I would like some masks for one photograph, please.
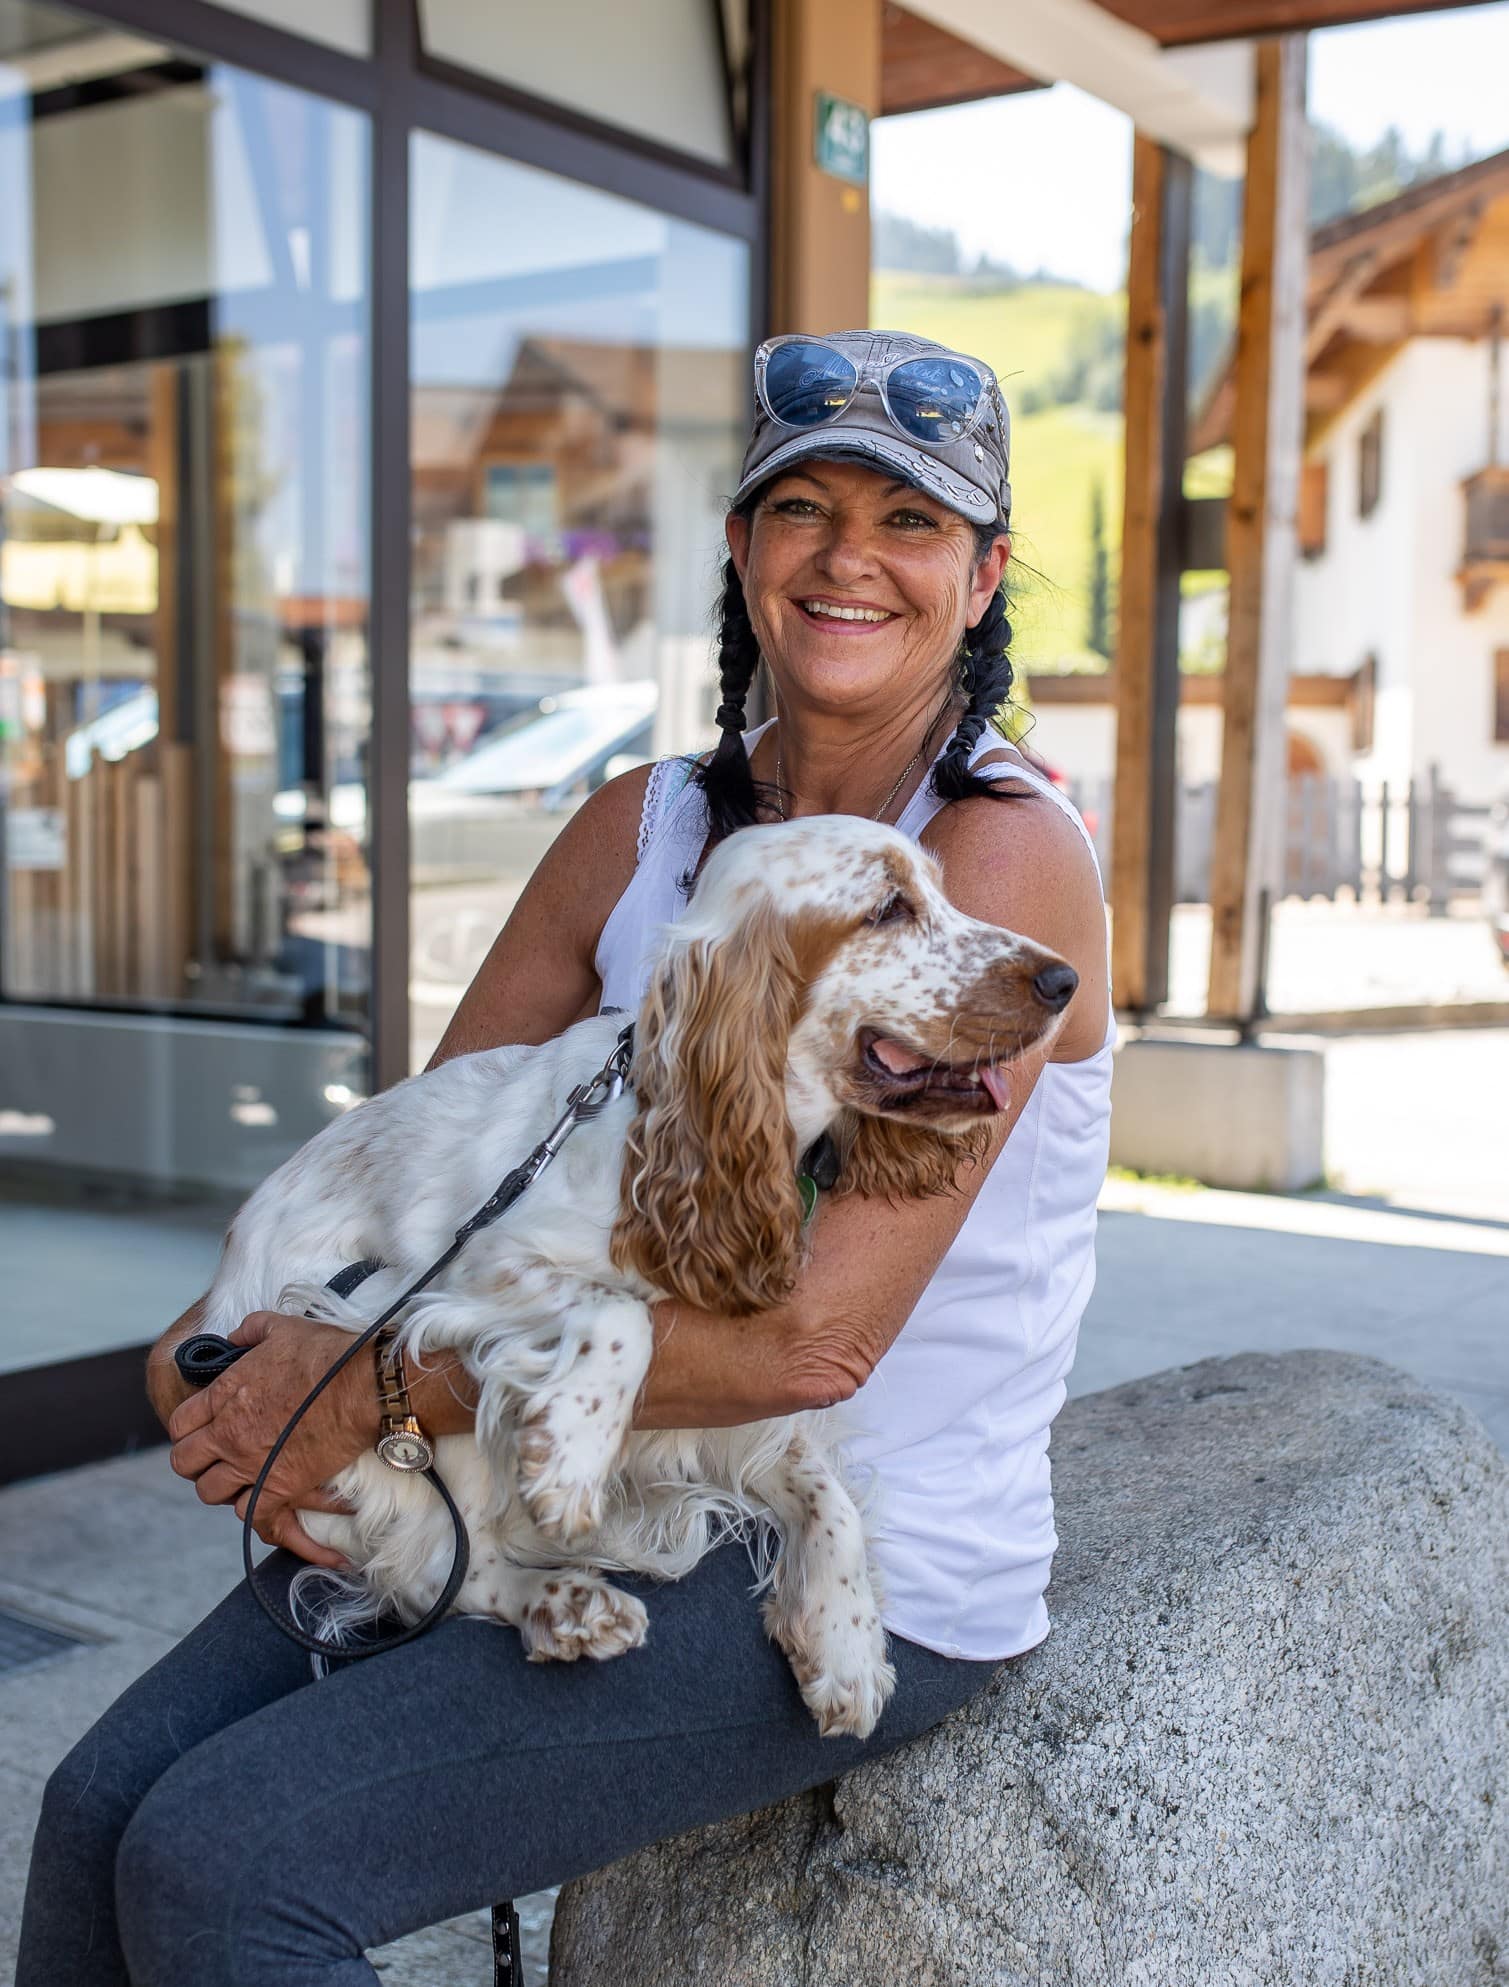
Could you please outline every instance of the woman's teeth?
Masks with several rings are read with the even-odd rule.
[[[808,600],[801,603],[805,611],[813,615],[846,620],[879,623],[893,618],[889,612],[859,607],[848,607],[815,600]]]

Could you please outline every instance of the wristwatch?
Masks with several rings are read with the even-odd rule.
[[[431,1468],[434,1458],[433,1446],[414,1414],[408,1390],[402,1350],[396,1331],[390,1326],[373,1340],[374,1363],[381,1415],[376,1451],[385,1463],[399,1471],[412,1472]]]

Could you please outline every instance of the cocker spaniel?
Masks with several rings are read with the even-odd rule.
[[[764,1311],[791,1295],[804,1258],[799,1156],[826,1129],[844,1155],[838,1192],[905,1196],[943,1192],[1010,1096],[1002,1065],[1055,1030],[1076,981],[1072,969],[1041,945],[961,914],[945,899],[936,862],[891,827],[830,815],[736,833],[709,856],[685,918],[666,931],[638,1017],[629,1088],[576,1134],[513,1209],[480,1233],[404,1317],[408,1359],[458,1354],[479,1386],[476,1435],[441,1438],[435,1460],[467,1522],[473,1555],[456,1608],[513,1624],[534,1660],[612,1657],[641,1643],[648,1620],[640,1601],[610,1584],[614,1569],[680,1578],[731,1528],[753,1524],[767,1543],[765,1618],[824,1734],[871,1732],[894,1685],[865,1532],[828,1413],[808,1410],[733,1428],[634,1434],[631,1418],[652,1357],[651,1301],[671,1297],[735,1317]],[[605,1061],[622,1020],[600,1015],[537,1047],[506,1046],[457,1058],[380,1094],[331,1124],[255,1191],[233,1223],[208,1301],[204,1329],[224,1334],[255,1309],[303,1312],[358,1328],[424,1270],[561,1112],[567,1094]],[[349,1557],[361,1576],[327,1630],[386,1606],[412,1621],[438,1596],[452,1561],[452,1528],[432,1489],[367,1454],[332,1483],[354,1514],[302,1513],[305,1528]],[[359,1289],[360,1311],[321,1288],[344,1264],[373,1256],[387,1266]]]

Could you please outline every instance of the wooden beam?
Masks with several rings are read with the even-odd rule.
[[[870,228],[868,191],[817,168],[814,144],[815,112],[819,91],[843,99],[872,116],[880,109],[881,25],[878,0],[773,0],[771,12],[773,89],[772,136],[771,332],[830,332],[869,323]]]
[[[1108,12],[1148,32],[1165,46],[1289,33],[1454,8],[1463,0],[1334,0],[1098,0]],[[1466,4],[1482,4],[1484,0],[1466,0]]]
[[[1261,44],[1257,52],[1257,117],[1248,144],[1236,367],[1233,487],[1228,509],[1227,558],[1230,598],[1222,757],[1211,872],[1212,933],[1207,1008],[1209,1016],[1246,1023],[1257,1013],[1260,959],[1269,894],[1277,885],[1285,775],[1284,727],[1297,544],[1297,505],[1303,430],[1307,160],[1305,107],[1306,45],[1301,35]]]
[[[1179,686],[1177,639],[1182,535],[1188,268],[1193,173],[1189,160],[1139,133],[1134,140],[1125,402],[1125,493],[1116,671],[1117,730],[1111,872],[1114,989],[1118,1009],[1146,1013],[1167,998],[1169,932],[1174,892],[1175,745]]]
[[[1349,259],[1322,300],[1312,308],[1306,339],[1305,357],[1308,363],[1318,356],[1335,333],[1344,327],[1350,309],[1376,275],[1380,266],[1380,255],[1375,249],[1365,248]]]
[[[1348,339],[1367,344],[1398,344],[1415,332],[1414,307],[1410,297],[1396,295],[1360,296],[1347,308],[1341,328]]]
[[[882,6],[881,113],[886,115],[944,106],[1043,88],[1044,83],[890,0]]]

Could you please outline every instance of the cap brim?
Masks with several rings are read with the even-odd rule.
[[[766,456],[743,477],[732,499],[735,506],[766,482],[801,462],[812,459],[853,460],[880,471],[887,470],[971,521],[982,524],[1000,521],[995,498],[957,475],[929,455],[907,443],[900,434],[881,436],[847,430],[823,428],[800,432]]]

